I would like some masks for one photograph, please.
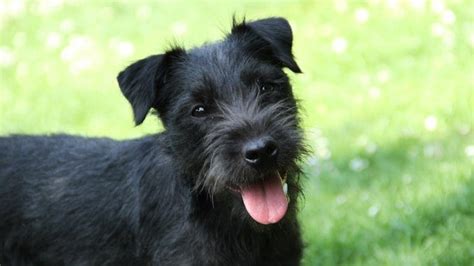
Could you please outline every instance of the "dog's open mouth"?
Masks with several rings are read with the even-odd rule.
[[[282,176],[276,171],[262,180],[252,184],[240,187],[237,191],[241,194],[245,207],[250,216],[257,222],[261,224],[271,224],[279,222],[283,218],[287,211],[289,201],[287,197],[287,191],[286,174]]]

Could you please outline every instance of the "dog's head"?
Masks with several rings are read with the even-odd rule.
[[[301,133],[298,121],[297,107],[287,75],[282,71],[285,67],[297,73],[301,72],[292,55],[292,30],[284,18],[269,18],[250,22],[234,23],[232,30],[223,41],[207,44],[187,51],[181,48],[174,48],[163,54],[151,56],[133,63],[118,75],[118,80],[121,90],[132,106],[136,124],[142,123],[151,108],[156,109],[170,139],[170,144],[185,173],[191,177],[196,193],[205,192],[215,198],[231,202],[233,210],[240,212],[244,210],[243,206],[254,220],[262,224],[269,224],[279,222],[287,211],[290,199],[295,199],[298,191],[298,169],[297,162],[303,150]]]

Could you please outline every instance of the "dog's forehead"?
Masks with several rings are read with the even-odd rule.
[[[252,56],[247,55],[241,48],[235,45],[225,42],[209,44],[191,50],[189,54],[189,66],[191,67],[201,75],[215,82],[219,83],[224,81],[231,82],[235,82],[240,79],[243,72],[248,72],[252,70],[257,71],[259,67],[257,60],[253,59]]]
[[[257,59],[250,53],[247,52],[235,42],[224,41],[223,42],[211,43],[192,49],[188,51],[187,58],[181,77],[186,79],[186,84],[191,85],[189,89],[199,89],[205,87],[208,89],[218,90],[225,89],[228,94],[228,88],[238,89],[254,83],[262,76],[274,76],[280,73],[279,69],[263,63]]]

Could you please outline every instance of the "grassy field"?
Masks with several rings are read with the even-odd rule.
[[[303,265],[474,265],[474,5],[472,1],[385,1],[381,0],[361,1],[232,1],[175,2],[133,1],[0,1],[0,134],[65,132],[90,136],[107,136],[123,139],[155,132],[161,127],[155,118],[150,118],[140,127],[133,127],[131,110],[117,87],[115,76],[124,67],[134,60],[162,51],[174,42],[188,47],[219,38],[230,28],[232,13],[250,19],[276,15],[288,18],[294,29],[294,53],[305,74],[291,76],[296,94],[302,101],[304,125],[313,154],[305,161],[305,200],[301,207],[301,218],[307,246]]]

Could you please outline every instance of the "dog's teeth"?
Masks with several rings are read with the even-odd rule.
[[[288,186],[286,182],[283,184],[283,190],[285,195],[287,195],[288,191]]]

